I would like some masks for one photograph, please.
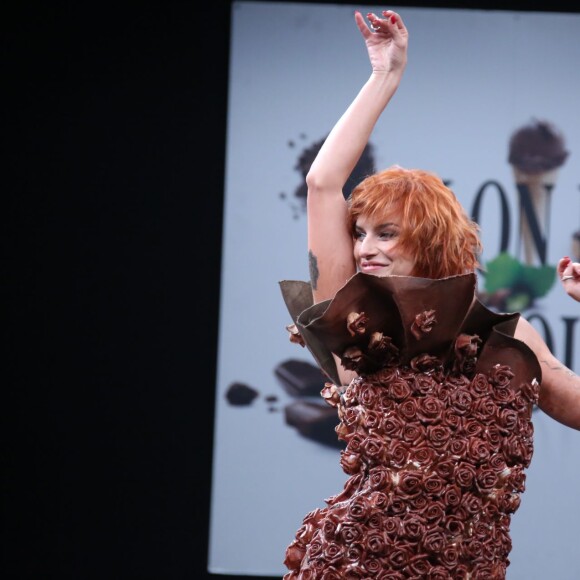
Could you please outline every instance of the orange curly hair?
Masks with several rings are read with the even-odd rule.
[[[380,222],[383,217],[394,211],[400,212],[402,219],[401,228],[397,243],[402,250],[412,256],[416,262],[412,275],[428,278],[441,278],[473,272],[479,265],[478,257],[482,250],[478,224],[470,219],[454,194],[435,173],[417,169],[406,169],[396,165],[366,178],[354,189],[348,199],[349,209],[349,226],[355,236],[355,224],[360,215]]]

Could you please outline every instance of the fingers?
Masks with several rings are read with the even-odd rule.
[[[566,256],[562,258],[558,261],[557,268],[557,272],[560,278],[563,276],[567,267],[571,262],[570,258]]]
[[[573,280],[575,283],[580,281],[580,262],[572,262],[569,257],[563,257],[558,263],[557,267],[557,271],[560,278],[563,283],[567,282],[569,280]]]
[[[367,18],[370,24],[370,28],[374,33],[385,32],[392,32],[403,26],[400,16],[395,12],[391,10],[384,10],[382,13],[383,18],[380,18],[375,14],[371,12],[367,13]]]

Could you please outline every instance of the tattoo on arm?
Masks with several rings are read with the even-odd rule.
[[[549,361],[545,360],[540,360],[541,363],[546,365],[549,368],[556,371],[561,370],[565,372],[568,376],[573,377],[578,376],[573,371],[564,365],[563,364],[555,365],[550,365]]]
[[[308,253],[309,263],[309,269],[311,284],[313,289],[316,290],[317,288],[317,284],[319,276],[319,272],[318,268],[317,259],[310,249]]]

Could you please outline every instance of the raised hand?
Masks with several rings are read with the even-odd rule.
[[[373,13],[367,13],[368,25],[360,12],[355,11],[355,20],[366,44],[373,72],[388,72],[400,69],[406,65],[407,57],[408,32],[400,16],[392,10],[383,10],[382,18]]]
[[[563,257],[559,262],[557,268],[557,272],[560,278],[563,287],[566,293],[576,301],[580,301],[580,262],[574,262],[568,257]]]

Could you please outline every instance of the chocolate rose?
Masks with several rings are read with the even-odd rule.
[[[299,344],[300,346],[305,347],[305,342],[298,329],[295,324],[290,324],[285,327],[289,334],[289,339],[291,343]]]
[[[347,438],[347,446],[345,451],[350,454],[360,454],[362,449],[362,444],[365,438],[363,434],[359,433],[351,433]]]
[[[455,342],[455,353],[458,358],[474,357],[477,355],[479,347],[482,342],[478,335],[474,335],[460,334],[457,338]]]
[[[413,497],[408,500],[411,506],[419,515],[424,510],[425,510],[429,502],[429,500],[423,491],[421,493]]]
[[[455,460],[447,459],[443,459],[434,465],[434,469],[435,473],[445,480],[449,482],[452,478],[457,464]]]
[[[339,533],[340,537],[344,543],[348,546],[352,545],[363,540],[364,535],[363,526],[358,522],[351,521],[347,521],[342,524]]]
[[[289,569],[294,569],[299,567],[306,553],[306,549],[305,546],[296,540],[293,540],[290,544],[286,550],[284,564]]]
[[[363,427],[368,431],[382,431],[382,426],[381,428],[382,420],[382,415],[374,410],[367,410],[362,414],[362,419]]]
[[[508,387],[498,387],[494,388],[493,393],[493,397],[496,402],[501,405],[505,405],[513,402],[516,395],[509,385]]]
[[[366,326],[369,320],[368,316],[366,316],[364,312],[358,313],[352,312],[347,315],[347,330],[351,336],[363,335],[366,331]]]
[[[413,446],[410,451],[409,460],[416,466],[420,466],[429,465],[432,461],[436,453],[434,449],[427,445],[421,444],[418,446]]]
[[[369,339],[368,350],[368,354],[378,363],[380,362],[381,366],[392,367],[400,363],[399,355],[400,353],[398,348],[393,343],[391,337],[385,336],[379,332],[374,332]]]
[[[342,392],[342,389],[331,383],[327,382],[322,390],[320,394],[327,404],[333,407],[335,407],[339,404],[340,400],[340,396]]]
[[[435,310],[426,310],[416,316],[411,326],[411,332],[416,339],[419,340],[425,335],[430,333],[434,325],[437,321],[435,315]]]
[[[406,576],[401,573],[401,572],[393,570],[387,570],[382,572],[377,576],[377,580],[405,580]],[[387,562],[381,564],[382,568],[390,567],[387,560]]]
[[[459,563],[455,568],[452,573],[452,580],[462,580],[469,577],[470,569],[464,564]],[[506,575],[502,576],[497,576],[497,578],[502,578]]]
[[[472,412],[474,417],[485,424],[489,424],[495,421],[498,410],[497,406],[489,397],[483,397],[475,400],[472,406]]]
[[[361,411],[359,407],[349,407],[341,410],[341,418],[342,422],[346,424],[347,426],[352,427],[356,426],[359,422],[359,416],[361,415]]]
[[[395,468],[400,468],[406,465],[408,461],[409,454],[409,450],[408,446],[404,444],[400,441],[393,441],[389,447],[388,452],[388,461],[389,465]]]
[[[384,492],[389,491],[391,487],[391,480],[390,471],[382,466],[378,466],[370,469],[369,472],[369,484],[371,489]]]
[[[490,447],[487,441],[483,439],[478,438],[474,437],[474,438],[469,439],[468,443],[467,454],[467,458],[473,462],[479,464],[486,461],[490,457],[491,453]]]
[[[418,407],[416,400],[414,398],[410,398],[400,403],[399,410],[402,416],[408,421],[412,421],[416,420]]]
[[[523,462],[524,456],[524,450],[523,445],[521,439],[515,435],[511,435],[504,439],[502,445],[502,450],[506,459],[506,463],[510,466],[518,463]]]
[[[383,463],[385,456],[385,444],[382,438],[372,435],[364,440],[361,447],[362,456],[365,458],[366,462],[369,466]]]
[[[377,403],[377,407],[383,414],[387,414],[392,411],[396,408],[396,402],[390,397],[389,392],[384,388],[379,394],[379,399]]]
[[[371,408],[375,405],[379,395],[380,389],[379,387],[375,387],[369,384],[370,385],[366,385],[364,389],[362,389],[359,395],[359,399],[362,405],[368,408]]]
[[[344,555],[345,559],[351,562],[357,562],[364,556],[364,551],[362,543],[358,542],[354,542],[346,548]]]
[[[390,500],[389,509],[393,514],[398,516],[406,513],[407,509],[407,501],[403,498],[399,496],[391,496]]]
[[[329,542],[324,549],[324,557],[327,562],[334,565],[338,564],[342,560],[343,556],[342,549],[340,545],[334,542]]]
[[[472,396],[468,390],[464,388],[459,388],[451,394],[450,399],[450,403],[455,412],[460,415],[466,415],[470,412],[471,408],[472,400]]]
[[[388,497],[385,493],[381,492],[375,492],[371,494],[371,502],[373,507],[383,512],[387,508],[388,504]]]
[[[389,415],[384,418],[383,425],[383,429],[387,438],[392,439],[398,438],[402,432],[403,426],[403,422],[395,415]]]
[[[365,546],[368,552],[369,552],[375,556],[380,556],[384,554],[386,546],[384,539],[381,533],[375,531],[371,531],[366,537],[365,542]]]
[[[448,450],[452,457],[455,459],[463,458],[466,452],[467,448],[467,439],[460,437],[454,437],[449,443]]]
[[[322,532],[324,536],[327,541],[333,541],[336,536],[337,528],[339,521],[337,515],[331,512],[328,516],[324,519],[322,527]]]
[[[474,467],[469,464],[464,462],[460,462],[456,467],[455,471],[455,475],[457,483],[464,489],[470,489],[474,482],[476,473]]]
[[[362,385],[362,377],[357,377],[353,379],[344,392],[343,397],[344,404],[348,406],[353,405],[357,405],[359,401],[358,400]]]
[[[415,423],[409,423],[404,426],[402,435],[405,442],[410,444],[414,446],[422,442],[425,438],[425,428],[421,424]]]
[[[424,423],[433,424],[439,422],[443,416],[444,406],[443,402],[433,396],[428,395],[420,399],[418,413],[419,417]]]
[[[465,524],[463,520],[456,517],[450,514],[444,521],[444,527],[449,533],[453,538],[463,536],[465,528]]]
[[[481,373],[476,373],[471,382],[470,391],[477,397],[487,395],[491,392],[491,388],[488,380],[486,376]]]
[[[420,517],[411,513],[407,513],[403,518],[401,523],[402,527],[402,536],[413,542],[418,541],[425,533],[425,521]]]
[[[358,346],[350,346],[346,348],[341,357],[341,365],[347,370],[352,370],[361,373],[365,370],[367,363],[363,352]]]
[[[421,472],[411,471],[403,471],[399,473],[398,487],[396,485],[396,492],[404,497],[413,497],[422,492],[422,476]]]
[[[418,374],[413,376],[412,380],[411,385],[413,392],[418,394],[423,395],[433,394],[438,384],[431,375],[422,374]]]
[[[502,408],[498,414],[498,425],[500,426],[502,434],[508,434],[513,432],[518,422],[518,415],[516,411],[510,408]]]
[[[448,425],[451,430],[455,431],[459,431],[462,425],[462,417],[456,413],[453,409],[447,409],[445,412],[442,420]]]
[[[427,554],[418,554],[410,557],[409,564],[403,569],[404,577],[407,578],[428,578],[429,573],[432,567],[427,558]]]
[[[396,379],[390,383],[388,387],[388,391],[391,397],[396,401],[400,402],[404,400],[410,396],[412,391],[409,385],[405,380],[401,379]]]
[[[366,523],[369,529],[374,530],[380,530],[382,527],[382,522],[383,516],[380,512],[371,513]],[[385,500],[385,506],[387,503]],[[386,495],[385,498],[386,500]]]
[[[476,485],[479,490],[482,494],[486,494],[491,492],[491,490],[495,487],[499,480],[497,471],[490,467],[486,468],[478,469],[476,476]]]
[[[318,538],[313,538],[308,545],[307,552],[308,558],[311,560],[316,558],[322,555],[324,546],[322,539]]]
[[[524,382],[520,387],[520,389],[522,396],[534,404],[537,404],[539,396],[539,384],[537,380],[533,379],[532,383]]]
[[[308,544],[311,540],[313,536],[316,529],[311,523],[303,523],[299,529],[297,530],[295,538],[303,545]]]
[[[532,404],[527,400],[520,394],[514,397],[512,404],[513,408],[519,413],[525,413],[528,417],[531,416]]]
[[[445,505],[441,500],[429,502],[425,508],[421,513],[428,523],[430,527],[437,525],[441,523],[445,517]]]
[[[427,429],[427,436],[428,438],[436,449],[440,449],[444,448],[447,444],[451,436],[451,432],[448,426],[444,425],[429,425]]]
[[[500,475],[506,467],[506,464],[504,456],[502,453],[496,453],[493,453],[489,460],[489,464],[490,468],[494,469]]]
[[[431,554],[440,554],[443,550],[446,544],[446,538],[444,533],[439,527],[435,527],[426,531],[422,541],[424,549]]]
[[[499,450],[501,446],[502,436],[499,427],[495,424],[489,424],[483,434],[485,439],[488,443],[493,454],[494,453]]]
[[[510,385],[511,379],[515,376],[511,369],[508,365],[503,365],[497,364],[489,371],[489,376],[490,382],[494,385],[499,388],[504,388]]]
[[[380,559],[376,558],[367,558],[364,562],[363,566],[367,574],[367,576],[376,577],[381,570],[382,566]]]
[[[443,494],[444,500],[447,505],[451,507],[455,507],[461,504],[462,494],[460,487],[456,485],[448,485],[445,489]]]
[[[344,472],[350,475],[353,475],[357,473],[361,465],[360,455],[356,454],[352,454],[345,451],[346,450],[341,450],[340,455],[340,464]]]
[[[470,492],[467,492],[463,495],[460,506],[463,507],[468,514],[473,516],[481,512],[482,506],[482,500],[480,496]]]
[[[347,512],[351,519],[358,522],[363,521],[367,518],[371,508],[369,500],[366,496],[358,496],[351,501],[348,507]]]
[[[478,421],[472,418],[466,418],[463,418],[462,425],[462,432],[468,437],[474,437],[478,436],[482,434],[484,430],[482,424]]]
[[[533,438],[534,428],[533,423],[528,419],[520,417],[518,419],[518,423],[517,430],[522,437],[527,438]]]
[[[440,556],[440,560],[444,567],[449,571],[453,571],[458,563],[460,554],[457,546],[452,544],[445,546]]]
[[[426,492],[432,496],[438,496],[442,493],[445,488],[445,480],[435,473],[432,473],[425,476],[423,482],[424,487]]]
[[[442,364],[440,359],[434,356],[426,354],[421,354],[410,361],[410,366],[414,371],[418,372],[427,373],[439,370]]]
[[[387,536],[392,539],[397,537],[400,535],[401,525],[401,517],[390,517],[384,521],[384,529]]]
[[[388,561],[393,568],[400,570],[404,568],[409,562],[412,553],[410,548],[406,544],[402,542],[395,542],[392,548],[389,552],[387,556]]]

